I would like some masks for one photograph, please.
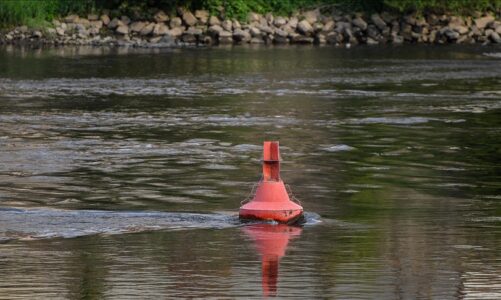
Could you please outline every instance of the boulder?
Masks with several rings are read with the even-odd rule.
[[[182,26],[182,22],[181,18],[177,17],[175,17],[171,19],[169,24],[171,28],[179,27]]]
[[[290,34],[289,33],[281,29],[277,29],[276,31],[275,29],[275,36],[278,37],[286,37]]]
[[[299,22],[298,18],[296,17],[291,17],[288,22],[288,26],[290,26],[290,27],[295,29],[297,26]]]
[[[238,42],[245,42],[250,41],[251,37],[250,33],[241,29],[235,29],[233,33],[233,38]]]
[[[224,30],[228,31],[232,31],[232,27],[233,28],[231,20],[225,20],[222,22],[222,26]]]
[[[145,25],[139,32],[141,36],[146,36],[152,34],[155,26],[157,24],[153,23],[148,23],[150,24]]]
[[[273,22],[273,24],[277,27],[281,27],[285,25],[286,23],[287,25],[287,19],[283,18],[285,17],[283,17],[278,16],[280,17],[275,18]]]
[[[362,30],[366,30],[368,25],[361,17],[355,17],[351,22],[353,25],[361,29]]]
[[[220,25],[221,23],[218,17],[216,16],[210,16],[209,20],[209,24],[210,26],[215,25]]]
[[[304,18],[308,23],[313,24],[320,20],[320,13],[318,9],[314,10],[312,10],[304,12],[303,15]]]
[[[457,32],[462,35],[463,35],[469,32],[469,31],[468,27],[461,25],[454,25],[450,26],[452,30],[453,30]]]
[[[90,23],[90,27],[93,28],[97,29],[99,31],[103,26],[103,22],[100,20],[94,20],[96,21],[91,21]]]
[[[371,15],[371,21],[376,25],[378,29],[383,30],[387,27],[386,23],[384,21],[380,16],[380,15],[376,13]]]
[[[322,31],[324,32],[328,32],[333,30],[335,25],[335,22],[332,20],[330,20],[326,22],[323,26]]]
[[[114,29],[122,25],[126,25],[122,23],[122,21],[117,18],[113,18],[108,24],[107,27],[110,29]]]
[[[490,32],[489,38],[495,43],[501,44],[501,38],[499,34],[495,31],[494,30],[491,34]]]
[[[220,44],[229,44],[233,43],[233,36],[231,32],[222,30],[219,34],[218,39],[218,40]]]
[[[261,16],[259,14],[251,12],[251,14],[250,12],[247,18],[247,20],[249,23],[256,22],[260,22]]]
[[[305,35],[307,35],[313,32],[313,28],[310,23],[306,20],[302,20],[304,21],[299,22],[297,26],[297,30],[301,33]]]
[[[137,33],[141,32],[141,31],[147,24],[144,22],[139,21],[131,23],[129,28],[131,32],[135,32]]]
[[[175,27],[168,31],[168,35],[175,37],[179,37],[180,36],[183,34],[184,30],[182,27]]]
[[[194,26],[197,22],[197,18],[189,11],[187,11],[182,14],[182,18],[184,22],[187,26]]]
[[[43,36],[42,32],[40,31],[34,31],[32,36],[35,38],[42,38]]]
[[[65,22],[68,23],[77,23],[78,19],[79,21],[79,16],[74,14],[73,14],[66,16],[64,19]]]
[[[443,31],[443,33],[449,40],[457,40],[460,36],[461,35],[457,32],[449,28]]]
[[[116,29],[116,33],[123,35],[127,35],[129,33],[129,29],[127,25],[123,24],[119,26]]]
[[[223,29],[220,25],[215,24],[217,25],[213,25],[208,28],[209,35],[210,34],[216,36],[218,36],[221,31],[222,33]]]
[[[196,10],[195,12],[195,16],[199,21],[200,23],[204,25],[207,24],[209,17],[209,12],[205,10]]]
[[[100,16],[100,20],[104,23],[103,24],[107,26],[110,22],[110,19],[108,15],[104,14]]]
[[[87,19],[90,21],[95,21],[99,20],[99,16],[96,14],[88,14]]]
[[[169,28],[163,22],[161,23],[156,23],[153,30],[153,35],[165,35],[169,32]]]
[[[249,31],[252,37],[260,37],[261,35],[261,30],[256,27],[250,27]]]
[[[254,37],[250,40],[250,44],[263,44],[264,42],[264,40],[262,38]]]
[[[203,34],[203,30],[199,28],[195,27],[190,27],[183,33],[195,36],[199,36]]]
[[[489,15],[484,17],[478,18],[475,19],[474,22],[477,28],[482,29],[486,28],[486,27],[489,23],[494,21],[495,19],[493,16]]]
[[[166,22],[169,21],[169,16],[162,10],[160,10],[154,14],[153,19],[154,19],[156,23]]]
[[[66,35],[65,34],[65,30],[63,28],[59,27],[57,27],[56,30],[57,35],[62,36]]]
[[[124,15],[123,14],[120,18],[120,20],[123,24],[128,25],[129,25],[131,21],[129,17]]]
[[[232,23],[233,29],[241,29],[242,27],[242,26],[238,20],[233,20]]]

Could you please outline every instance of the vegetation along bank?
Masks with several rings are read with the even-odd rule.
[[[440,1],[374,0],[345,1],[341,0],[321,1],[302,0],[276,1],[241,0],[235,1],[208,0],[204,1],[168,1],[162,0],[140,1],[110,1],[90,0],[74,1],[54,0],[40,1],[6,0],[0,3],[0,20],[3,28],[0,34],[0,44],[51,45],[78,45],[152,47],[167,47],[193,45],[243,44],[328,44],[340,46],[415,43],[442,44],[452,43],[465,44],[501,44],[500,0],[468,2],[477,4],[470,7],[467,1],[445,1],[439,6]],[[436,5],[429,7],[428,2]]]

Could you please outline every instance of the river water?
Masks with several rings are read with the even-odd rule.
[[[38,49],[0,48],[0,299],[58,298],[65,299],[259,298],[398,299],[501,299],[501,60],[495,47],[360,47],[349,49],[302,46],[298,47],[143,50],[92,48]],[[235,212],[260,177],[262,140],[280,140],[283,161],[282,176],[307,211],[307,223],[299,228],[268,223],[241,224]]]

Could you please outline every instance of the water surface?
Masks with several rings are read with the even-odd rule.
[[[0,48],[0,299],[43,298],[258,298],[276,296],[280,298],[381,299],[501,299],[501,61],[496,55],[501,49],[493,47],[359,47],[352,49],[301,47],[146,50],[91,48],[39,49]],[[234,214],[260,176],[261,145],[264,139],[280,139],[283,160],[282,175],[308,212],[315,212],[304,227],[283,227],[276,224],[241,224]]]

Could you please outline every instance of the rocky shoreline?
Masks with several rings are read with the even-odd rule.
[[[0,44],[29,45],[83,45],[106,46],[159,47],[168,47],[200,45],[265,44],[328,44],[347,47],[360,44],[375,45],[384,44],[422,43],[433,44],[488,44],[492,43],[501,44],[501,23],[499,15],[477,13],[469,17],[462,17],[444,14],[428,14],[421,16],[414,14],[398,15],[386,12],[367,15],[362,13],[347,14],[335,11],[328,14],[322,13],[318,9],[295,14],[289,17],[275,16],[271,14],[262,15],[254,13],[249,14],[246,22],[220,18],[204,10],[190,11],[179,8],[176,14],[170,15],[159,9],[147,19],[139,19],[123,15],[111,18],[107,11],[100,14],[90,14],[86,16],[70,15],[60,19],[53,19],[52,26],[41,29],[33,29],[26,26],[20,26],[0,33]]]

